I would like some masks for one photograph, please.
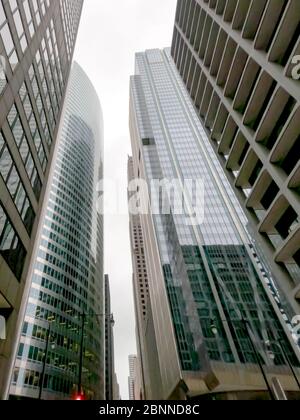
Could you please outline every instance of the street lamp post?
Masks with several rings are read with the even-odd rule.
[[[263,377],[268,390],[268,392],[271,398],[271,400],[275,400],[275,398],[270,386],[262,364],[261,360],[254,343],[253,342],[251,335],[248,328],[249,328],[249,324],[247,320],[243,319],[242,320],[245,331],[251,344],[253,351]]]
[[[291,371],[294,378],[300,390],[300,383],[294,368],[288,356],[285,352],[282,339],[277,342],[272,343],[278,347]],[[270,347],[271,345],[272,344],[270,342],[266,342],[266,345]],[[270,357],[272,357],[273,356],[275,360],[275,356],[274,354],[270,352]]]
[[[81,335],[80,353],[79,366],[78,387],[78,394],[81,395],[82,391],[82,377],[83,359],[84,341],[84,330],[86,314],[85,316],[84,312],[81,316],[82,316]]]
[[[49,323],[47,331],[46,340],[46,344],[45,351],[43,357],[43,366],[41,375],[40,380],[39,392],[38,399],[41,400],[42,398],[43,389],[44,385],[46,368],[47,361],[48,355],[49,346],[51,331],[51,323]]]
[[[84,336],[85,322],[87,317],[102,317],[107,318],[110,320],[111,324],[114,324],[114,321],[113,314],[88,314],[82,313],[81,315],[82,319],[81,330],[81,334],[80,355],[79,365],[78,380],[78,396],[82,396],[82,388],[83,390],[82,383],[82,375],[83,365],[84,345]]]

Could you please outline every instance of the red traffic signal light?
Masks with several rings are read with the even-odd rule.
[[[85,398],[84,394],[80,393],[81,394],[77,393],[74,398],[74,400],[78,401],[82,401],[86,399]]]

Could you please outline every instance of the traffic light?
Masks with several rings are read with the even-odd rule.
[[[79,393],[75,394],[74,400],[78,401],[82,401],[85,400],[85,395],[82,393]]]

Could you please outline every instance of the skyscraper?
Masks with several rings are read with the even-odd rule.
[[[8,1],[0,0],[0,185],[0,315],[6,318],[7,339],[0,342],[0,399],[4,391],[14,343],[17,320],[28,270],[47,182],[63,104],[82,7],[83,0],[68,0],[58,1],[42,0]]]
[[[297,387],[285,362],[284,357],[276,344],[279,339],[283,341],[284,350],[293,364],[299,367],[299,354],[268,288],[247,230],[247,220],[222,170],[173,61],[169,50],[151,50],[136,55],[136,70],[130,85],[130,123],[134,172],[138,184],[137,208],[141,208],[140,217],[144,241],[150,300],[153,317],[154,338],[157,348],[161,381],[161,399],[175,399],[188,397],[227,398],[265,398],[267,388],[258,361],[262,358],[263,368],[269,380],[274,376],[279,378],[285,390],[296,391]],[[148,201],[150,193],[155,192],[156,181],[173,183],[167,195],[162,189]],[[184,212],[178,212],[178,195],[175,190],[176,185],[180,185],[180,192],[185,198]],[[271,343],[274,360],[267,356],[265,346],[267,342]],[[168,200],[172,211],[163,211],[163,202]],[[186,181],[194,181],[191,188],[184,189]],[[201,206],[196,205],[199,191]],[[201,188],[195,190],[198,181]],[[159,212],[154,204],[159,203]],[[142,180],[146,180],[146,190]]]
[[[142,393],[145,394],[145,380],[146,360],[143,359],[146,357],[146,351],[144,337],[147,319],[148,291],[148,279],[144,248],[144,243],[141,223],[139,215],[130,214],[130,231],[131,249],[133,272],[133,288],[136,323],[136,334],[138,355],[137,355],[140,366],[142,379]],[[133,161],[131,157],[128,158],[128,184],[135,179]],[[130,191],[128,197],[129,201],[134,192]]]
[[[146,262],[146,258],[144,236],[140,215],[129,212],[129,218],[130,222],[129,226],[131,247],[133,274],[133,287],[136,328],[137,354],[138,367],[140,371],[140,393],[143,399],[148,400],[155,400],[159,398],[160,394],[160,386],[161,380],[158,367],[157,351],[154,331],[153,326],[151,303],[149,296],[148,273]],[[128,161],[128,201],[137,193],[137,186],[131,185],[135,180],[137,176],[134,165],[133,158],[129,156]]]
[[[128,380],[129,392],[129,400],[133,401],[143,399],[140,397],[142,397],[140,393],[141,387],[141,374],[140,370],[139,361],[136,355],[130,355],[129,358],[129,376]]]
[[[247,216],[258,245],[262,250],[281,289],[287,297],[295,313],[300,314],[300,205],[299,194],[300,180],[299,176],[300,166],[300,93],[299,72],[296,66],[300,52],[299,28],[300,6],[299,0],[281,1],[227,1],[209,2],[202,0],[178,0],[172,51],[172,55],[216,154]]]
[[[135,374],[134,372],[136,355],[130,355],[128,361],[129,359],[129,372],[128,383],[129,395],[129,399],[130,401],[134,400],[134,378]]]
[[[120,391],[120,389],[116,373],[114,373],[113,378],[113,399],[114,401],[118,401],[121,400]]]
[[[78,392],[84,392],[85,399],[105,399],[104,323],[103,236],[103,219],[101,208],[97,209],[98,202],[97,183],[103,178],[103,126],[101,109],[98,97],[89,79],[79,65],[75,63],[72,69],[60,130],[47,192],[37,244],[29,274],[30,287],[25,302],[25,308],[11,380],[10,396],[19,398],[70,399]]]
[[[114,321],[111,308],[111,300],[110,289],[109,276],[105,274],[105,338],[105,399],[109,401],[114,400],[114,383],[116,379],[115,376],[114,350],[114,342],[113,327]]]

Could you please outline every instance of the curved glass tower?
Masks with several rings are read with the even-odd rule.
[[[72,70],[60,133],[44,210],[43,222],[39,230],[39,240],[30,271],[31,284],[27,300],[11,382],[10,397],[53,399],[71,399],[81,387],[86,399],[104,399],[104,347],[103,288],[103,220],[101,212],[97,212],[97,184],[103,175],[103,128],[101,107],[96,93],[90,81],[79,65],[75,63]]]

